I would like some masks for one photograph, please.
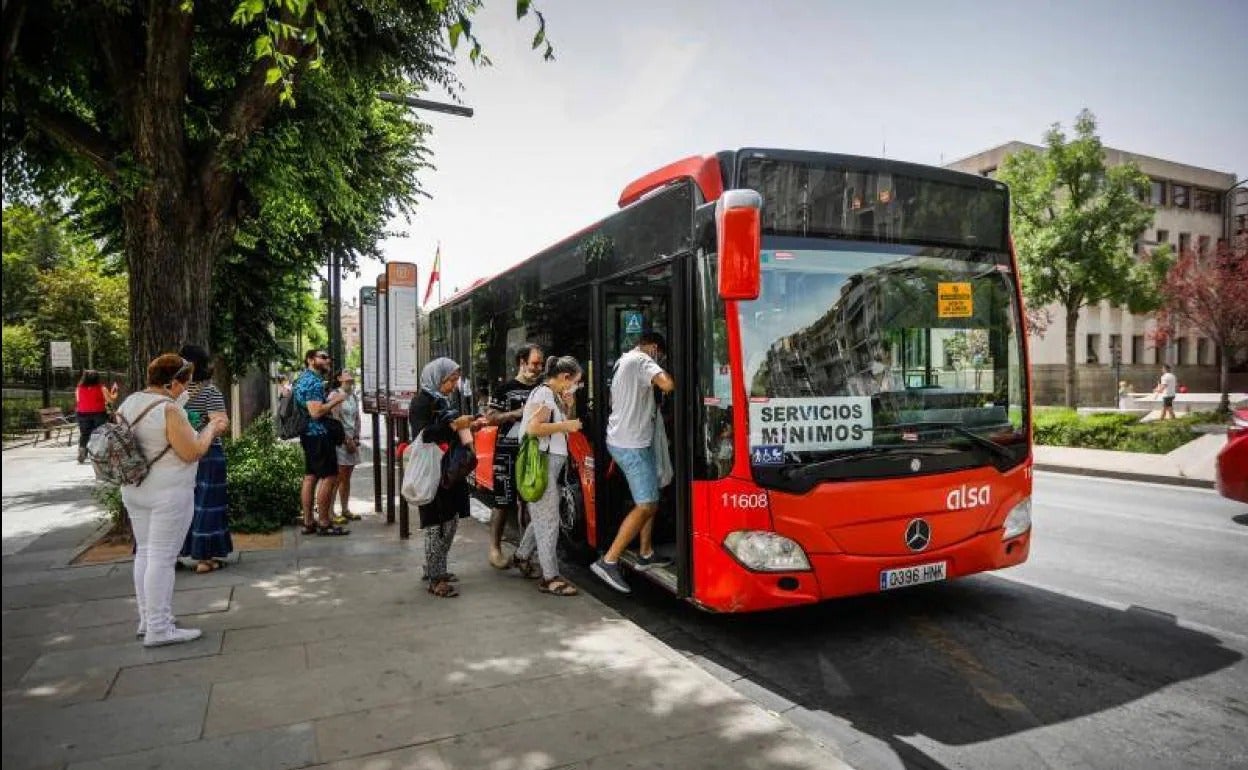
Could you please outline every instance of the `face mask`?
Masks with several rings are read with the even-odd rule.
[[[349,393],[353,392],[355,386],[354,383],[346,383],[342,385],[342,389],[345,393]]]
[[[189,390],[184,389],[180,396],[175,398],[175,403],[179,408],[184,407],[189,400]]]

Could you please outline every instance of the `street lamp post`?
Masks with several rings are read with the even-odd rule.
[[[87,369],[94,369],[94,351],[93,328],[99,326],[99,322],[94,320],[84,320],[81,324],[85,327],[87,340],[88,356]]]

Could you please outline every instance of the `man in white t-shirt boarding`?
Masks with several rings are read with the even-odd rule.
[[[635,505],[625,518],[611,547],[590,569],[611,587],[623,593],[631,592],[619,568],[618,560],[631,542],[640,535],[641,540],[636,567],[641,570],[670,565],[670,561],[661,559],[654,554],[652,538],[654,516],[658,510],[659,486],[657,462],[652,445],[655,419],[659,419],[652,388],[657,387],[665,393],[673,392],[676,384],[657,362],[666,346],[663,337],[654,331],[641,334],[638,345],[618,359],[611,385],[611,409],[607,429],[607,447],[612,458],[626,478]]]

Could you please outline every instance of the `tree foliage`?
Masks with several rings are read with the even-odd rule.
[[[45,344],[51,340],[70,340],[81,364],[85,367],[90,346],[86,335],[91,334],[96,368],[125,369],[127,360],[128,316],[128,293],[125,275],[117,275],[111,261],[99,252],[94,242],[76,232],[68,217],[53,200],[44,200],[35,205],[16,204],[3,209],[5,364],[9,371],[39,369]],[[84,324],[92,324],[90,333]]]
[[[1157,309],[1161,301],[1159,289],[1168,264],[1164,255],[1134,255],[1132,244],[1153,221],[1153,212],[1147,203],[1148,178],[1133,163],[1106,168],[1104,148],[1096,132],[1095,117],[1085,109],[1076,117],[1074,138],[1069,138],[1058,123],[1045,134],[1043,150],[1024,150],[1005,158],[998,177],[1011,187],[1011,227],[1022,274],[1025,299],[1030,306],[1059,303],[1066,313],[1067,406],[1076,405],[1075,324],[1080,308],[1107,300],[1137,313]]]
[[[404,108],[376,100],[377,92],[414,94],[436,86],[457,94],[454,54],[463,45],[474,63],[489,63],[471,25],[480,0],[238,0],[227,2],[168,0],[80,3],[17,0],[6,4],[3,112],[5,195],[56,194],[72,199],[76,218],[104,243],[125,255],[130,294],[131,370],[137,374],[151,355],[186,342],[214,342],[234,365],[263,360],[277,348],[270,330],[297,300],[291,282],[306,282],[332,252],[350,268],[360,256],[374,256],[392,215],[410,215],[422,194],[417,175],[429,165],[423,142],[428,128]],[[532,45],[551,55],[543,17],[534,11],[539,29]],[[530,13],[529,0],[517,0],[518,18]]]
[[[1220,371],[1221,410],[1224,414],[1229,412],[1229,365],[1231,358],[1248,347],[1248,237],[1242,236],[1233,242],[1221,241],[1211,255],[1203,256],[1192,250],[1185,251],[1170,270],[1161,289],[1163,301],[1154,338],[1159,345],[1185,331],[1194,331],[1211,340],[1219,351]]]

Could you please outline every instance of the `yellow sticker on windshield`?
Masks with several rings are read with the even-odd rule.
[[[938,317],[943,318],[965,318],[973,316],[973,300],[971,282],[940,282],[938,286]]]

